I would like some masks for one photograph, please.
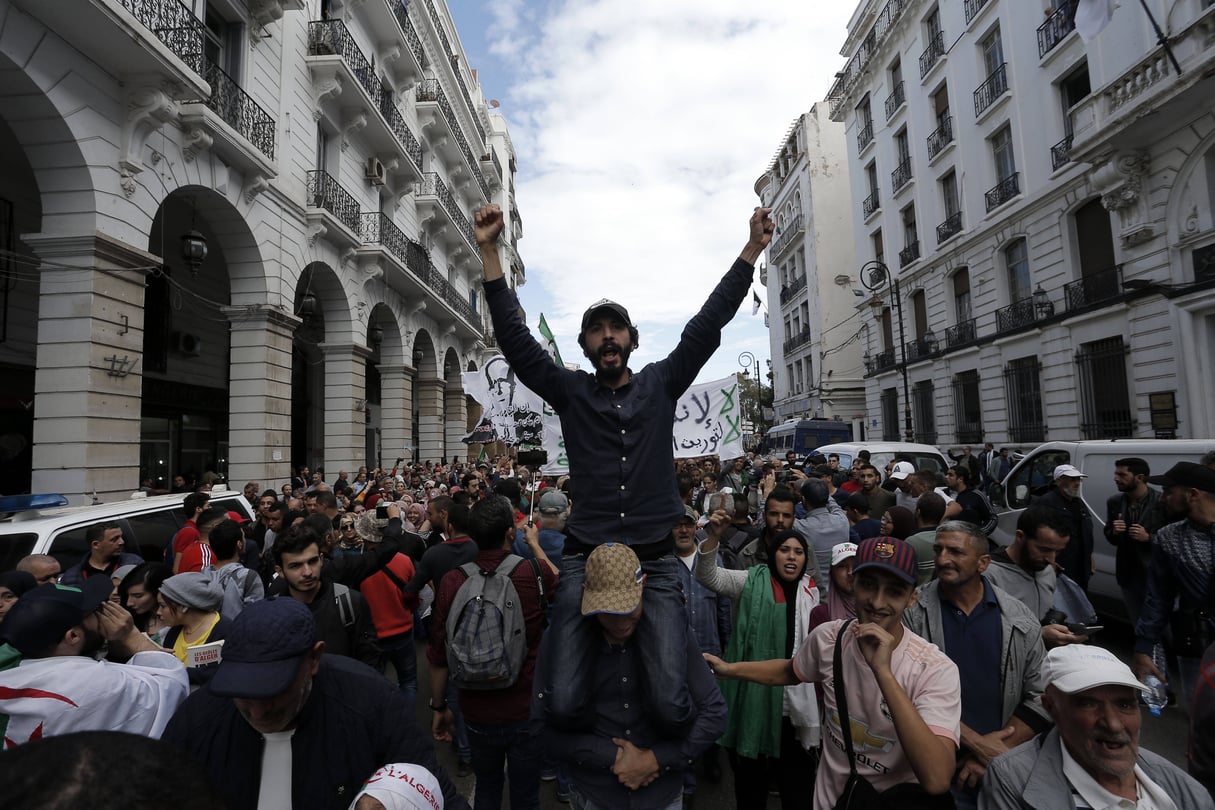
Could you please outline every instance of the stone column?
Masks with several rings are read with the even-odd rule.
[[[406,365],[378,365],[381,383],[381,441],[386,465],[402,455],[408,460],[412,458],[412,449],[415,444],[412,432],[413,384],[416,369]]]
[[[443,461],[450,462],[452,456],[467,457],[468,447],[460,440],[467,435],[470,429],[467,425],[466,397],[462,387],[458,381],[447,383],[444,399],[445,407],[445,433],[447,458]]]
[[[416,381],[415,387],[418,401],[419,423],[419,435],[416,440],[419,450],[418,457],[422,461],[430,460],[436,462],[445,456],[444,393],[446,385],[442,379],[425,379]]]
[[[323,466],[328,477],[332,478],[331,472],[342,468],[355,469],[364,464],[370,464],[366,458],[366,394],[365,383],[366,361],[372,352],[366,346],[350,343],[344,344],[324,343],[319,346],[325,359],[324,398],[325,454]]]
[[[160,266],[160,258],[101,233],[78,236],[23,235],[23,240],[46,264],[41,268],[35,378],[32,492],[60,492],[76,503],[90,503],[93,496],[108,501],[125,498],[139,487],[145,271],[128,268]]]
[[[277,490],[291,477],[292,339],[300,320],[290,313],[268,306],[245,307],[237,306],[223,309],[230,322],[229,454],[229,486],[243,486],[244,481],[257,480],[266,488]]]
[[[466,395],[464,399],[467,412],[466,424],[467,428],[466,434],[474,429],[479,423],[483,415],[483,407],[474,399]],[[459,451],[460,458],[472,461],[476,459],[484,445],[468,445]]]

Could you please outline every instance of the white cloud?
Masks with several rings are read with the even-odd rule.
[[[516,194],[526,233],[519,250],[528,268],[528,283],[520,293],[533,322],[540,302],[568,360],[578,356],[575,340],[582,310],[591,302],[605,296],[627,305],[643,336],[634,367],[664,354],[746,242],[748,217],[757,200],[753,187],[793,119],[823,97],[844,60],[839,55],[852,5],[785,0],[760,5],[729,0],[510,0],[490,4],[496,25],[488,34],[491,49],[514,76],[506,111],[519,162]],[[745,348],[767,358],[767,336],[760,317],[750,318],[750,294],[702,380],[736,371],[736,354]]]

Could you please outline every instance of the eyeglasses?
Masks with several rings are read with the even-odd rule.
[[[352,522],[344,522],[340,524],[340,528],[344,531],[349,530],[354,530],[356,525]]]

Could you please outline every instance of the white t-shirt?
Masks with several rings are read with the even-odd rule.
[[[850,631],[845,637],[841,648],[848,706],[858,770],[879,792],[899,784],[917,781],[897,736],[893,719],[870,668]],[[905,628],[903,637],[892,654],[892,672],[931,731],[958,744],[960,736],[960,681],[956,665],[935,646]],[[837,711],[832,672],[834,644],[842,619],[817,626],[793,658],[794,671],[803,682],[822,682],[825,703],[823,756],[817,774],[814,801],[814,810],[830,810],[841,793],[850,771]]]
[[[288,731],[264,734],[264,745],[257,810],[292,810],[292,756],[291,739],[294,733],[293,729]]]

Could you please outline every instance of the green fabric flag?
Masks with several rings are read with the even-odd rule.
[[[564,367],[560,352],[552,332],[547,323],[542,312],[539,319],[539,330],[541,334],[545,339],[548,352],[557,364]]]
[[[766,686],[744,681],[724,680],[719,683],[728,708],[728,729],[719,744],[747,758],[769,757],[779,758],[784,687]],[[794,606],[776,603],[769,566],[760,564],[749,569],[747,582],[738,600],[737,622],[732,632],[725,660],[730,662],[743,661],[759,661],[785,657],[786,612]]]

